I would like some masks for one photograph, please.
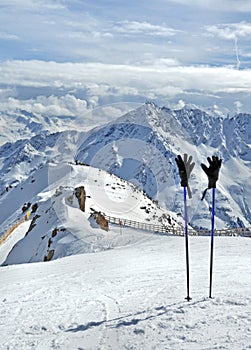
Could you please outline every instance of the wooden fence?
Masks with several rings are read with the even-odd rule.
[[[104,215],[107,220],[111,223],[118,224],[122,224],[122,226],[126,226],[143,230],[145,230],[162,234],[168,234],[173,235],[184,236],[184,227],[176,228],[178,227],[172,227],[164,225],[150,224],[131,220],[127,219],[118,218],[106,215]],[[214,232],[216,236],[236,236],[251,237],[251,228],[229,228],[227,229],[215,230]],[[189,229],[188,231],[189,235],[207,236],[211,236],[211,230],[201,230]]]
[[[20,219],[9,228],[0,238],[0,245],[4,243],[6,240],[12,233],[16,228],[26,221],[28,221],[30,218],[30,212],[29,212],[21,219]]]
[[[170,235],[184,236],[184,228],[180,226],[180,228],[163,225],[152,224],[148,223],[140,222],[132,220],[113,217],[112,216],[104,215],[107,220],[111,223],[143,230],[159,233],[159,234]],[[229,228],[227,229],[215,230],[215,236],[232,236],[251,237],[251,228]],[[0,245],[3,244],[16,228],[24,222],[30,219],[30,212],[28,212],[23,218],[19,220],[6,231],[0,238]],[[210,236],[212,231],[208,230],[201,230],[189,229],[188,231],[189,235],[206,236]]]

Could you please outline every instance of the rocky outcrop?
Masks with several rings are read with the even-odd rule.
[[[56,228],[54,229],[53,229],[52,233],[52,237],[55,237],[57,235],[58,229]]]
[[[36,221],[39,217],[40,219],[40,215],[36,214],[33,218],[30,225],[28,230],[25,235],[29,235],[28,234],[36,225]]]
[[[81,186],[75,189],[75,195],[77,198],[79,203],[79,207],[81,211],[85,212],[86,193],[85,190],[84,186]]]
[[[48,253],[45,257],[44,255],[44,262],[49,261],[53,258],[55,250],[53,249],[51,251],[50,249]]]
[[[109,229],[108,221],[105,218],[103,214],[100,213],[102,212],[98,212],[96,215],[96,222],[100,227],[102,229],[106,231],[110,230]]]
[[[38,203],[34,203],[32,206],[31,213],[35,213],[37,211],[38,207]]]

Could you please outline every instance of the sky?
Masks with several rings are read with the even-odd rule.
[[[42,114],[50,116],[83,116],[91,109],[116,103],[143,103],[150,100],[161,106],[179,108],[186,104],[194,104],[200,107],[232,113],[241,112],[251,112],[251,48],[250,44],[251,30],[251,2],[247,0],[158,0],[152,1],[92,0],[0,0],[0,114],[21,109],[35,114]]]

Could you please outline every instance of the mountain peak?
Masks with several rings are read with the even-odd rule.
[[[223,208],[218,215],[218,228],[230,225],[237,225],[241,222],[246,226],[250,221],[250,188],[245,185],[250,182],[250,178],[248,165],[251,160],[250,153],[251,117],[247,114],[239,114],[234,117],[227,116],[223,117],[198,108],[190,108],[186,107],[178,110],[174,110],[164,107],[159,107],[154,103],[148,101],[138,108],[107,124],[86,132],[68,131],[56,134],[36,136],[30,139],[20,140],[15,143],[7,143],[0,148],[1,180],[1,193],[9,184],[24,180],[35,170],[50,160],[72,161],[76,160],[110,172],[133,183],[142,189],[150,196],[159,200],[162,206],[176,212],[182,212],[182,198],[180,194],[179,179],[174,159],[179,154],[188,153],[192,155],[197,165],[206,161],[207,157],[216,154],[223,159],[222,176],[222,186],[218,189],[221,193],[220,204]],[[206,223],[201,219],[207,216],[207,207],[198,206],[198,197],[200,197],[201,187],[206,187],[206,180],[201,174],[201,168],[197,166],[191,179],[195,194],[190,222],[196,227],[201,226],[206,228]],[[241,196],[238,192],[245,188],[246,196]],[[206,198],[205,203],[211,200]],[[237,179],[235,174],[239,174]]]

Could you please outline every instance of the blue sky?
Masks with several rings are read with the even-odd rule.
[[[0,0],[0,111],[12,110],[20,108],[36,113],[63,115],[81,115],[87,110],[101,105],[119,102],[143,102],[150,99],[160,105],[175,107],[181,106],[185,103],[192,103],[200,106],[221,109],[228,108],[231,112],[242,111],[251,112],[251,48],[250,44],[251,32],[251,2],[247,0],[171,0],[140,1],[90,0]]]

